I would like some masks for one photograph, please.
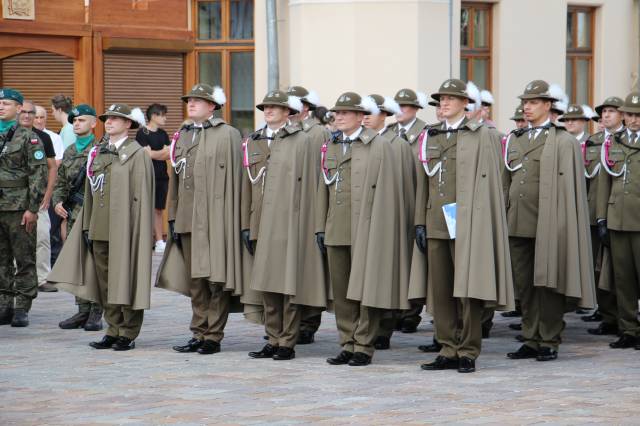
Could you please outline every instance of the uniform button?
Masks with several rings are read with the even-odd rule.
[[[447,160],[447,156],[445,156],[444,155],[443,160]]]
[[[190,186],[188,185],[185,186],[186,189],[190,189]]]
[[[526,169],[525,170],[524,168],[520,170],[524,173],[526,173]]]
[[[628,191],[624,191],[624,194],[628,195],[630,193]]]
[[[339,205],[341,204],[341,201],[337,201],[336,204]]]
[[[100,203],[100,207],[104,207],[104,204],[102,203]]]
[[[525,183],[524,180],[521,180],[520,183],[521,185]]]
[[[438,194],[442,197],[443,195],[444,197],[444,193],[443,193]]]
[[[526,156],[525,155],[524,160],[528,160],[528,156]]]
[[[337,189],[339,190],[336,192],[340,193],[344,190],[340,189]]]
[[[523,194],[519,194],[519,196],[521,199],[524,195]]]

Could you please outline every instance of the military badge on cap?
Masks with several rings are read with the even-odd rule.
[[[631,92],[625,99],[623,106],[619,108],[620,111],[633,114],[640,114],[640,92]]]
[[[199,83],[194,85],[189,93],[181,97],[184,103],[188,102],[189,98],[193,98],[202,99],[215,104],[220,108],[226,103],[226,96],[222,88],[218,86],[213,87],[207,84],[203,83]]]

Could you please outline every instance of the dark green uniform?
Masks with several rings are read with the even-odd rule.
[[[14,126],[7,132],[0,134],[0,254],[0,316],[6,316],[13,308],[15,298],[15,309],[21,309],[28,312],[31,307],[32,301],[37,295],[37,278],[35,262],[36,256],[36,228],[29,233],[21,223],[23,214],[27,210],[37,215],[46,188],[47,178],[47,165],[43,145],[35,133],[24,128]]]

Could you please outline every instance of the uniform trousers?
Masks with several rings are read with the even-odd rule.
[[[611,291],[603,290],[597,287],[599,282],[600,272],[597,268],[594,272],[596,287],[596,296],[598,307],[598,311],[602,316],[602,323],[613,326],[617,326],[618,322],[618,311],[614,276],[610,281]],[[592,255],[595,267],[600,250],[602,242],[599,236],[598,227],[596,226],[591,226]]]
[[[189,289],[191,298],[192,316],[190,327],[193,337],[199,340],[210,340],[220,343],[224,336],[224,331],[228,318],[231,301],[231,291],[224,291],[224,283],[219,283],[211,282],[203,278],[192,278]],[[186,271],[191,271],[192,260],[191,233],[180,234],[183,257],[185,262]]]
[[[318,330],[321,324],[321,318],[324,308],[308,306],[302,306],[301,319],[300,326],[300,330],[308,333],[315,334]]]
[[[634,232],[618,231],[610,230],[611,250],[618,308],[618,315],[619,319],[618,323],[620,332],[635,337],[640,337],[640,323],[637,318],[638,312],[638,300],[640,296],[640,232]]]
[[[268,337],[269,342],[272,346],[279,347],[294,348],[298,338],[300,330],[301,314],[301,305],[292,303],[292,296],[284,294],[271,292],[262,292],[263,296],[265,325],[265,331]]]
[[[343,350],[349,352],[362,352],[372,357],[375,349],[374,345],[379,329],[379,324],[385,310],[362,305],[359,301],[347,299],[350,272],[351,268],[351,246],[327,246],[328,263],[330,278],[333,294],[333,303],[340,343]]]
[[[0,308],[12,308],[15,300],[15,308],[30,311],[32,299],[36,298],[38,293],[37,287],[38,283],[36,269],[36,230],[26,232],[25,226],[21,225],[23,211],[0,211]]]
[[[36,260],[37,277],[39,285],[46,283],[47,277],[51,270],[51,246],[50,233],[51,223],[48,211],[42,209],[38,212],[37,229]]]
[[[435,239],[427,239],[427,254],[429,267],[428,274],[428,285],[432,288],[434,323],[435,331],[438,341],[442,345],[440,355],[453,359],[465,357],[475,360],[480,354],[482,342],[482,334],[481,325],[484,307],[484,302],[478,299],[454,297],[454,280],[455,240]]]
[[[95,265],[97,279],[104,311],[104,318],[108,327],[105,335],[116,337],[124,337],[133,340],[139,335],[143,322],[144,310],[135,310],[126,305],[107,304],[108,298],[109,241],[93,241],[93,254]]]
[[[535,238],[510,237],[509,241],[515,290],[521,305],[522,315],[522,334],[525,340],[525,344],[535,350],[545,347],[557,351],[561,340],[561,334],[565,326],[563,318],[566,306],[565,296],[547,287],[534,286],[534,276]]]

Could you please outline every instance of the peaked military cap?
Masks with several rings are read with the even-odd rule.
[[[24,98],[22,94],[17,90],[9,88],[0,88],[0,99],[7,99],[16,101],[18,104],[22,105],[24,100]]]
[[[398,103],[393,99],[376,94],[369,95],[375,102],[381,113],[385,113],[388,117],[394,115],[400,112],[400,108]]]
[[[103,114],[99,116],[99,119],[104,122],[109,117],[119,117],[127,119],[132,122],[131,129],[135,129],[139,127],[140,123],[132,116],[132,111],[130,107],[126,104],[112,104]]]
[[[301,86],[292,86],[288,88],[287,93],[290,95],[298,97],[301,101],[309,106],[309,110],[315,110],[319,105],[319,100],[314,92],[309,91],[305,88]]]
[[[420,109],[424,108],[426,105],[419,99],[419,95],[413,90],[408,88],[405,88],[398,91],[394,98],[395,101],[400,105],[408,105],[416,107]]]
[[[534,80],[527,85],[523,94],[517,97],[522,100],[541,99],[553,101],[557,101],[561,100],[553,96],[550,92],[548,83],[542,80]]]
[[[84,115],[88,115],[96,117],[97,116],[96,112],[94,108],[87,104],[81,104],[76,106],[69,112],[68,117],[68,122],[72,124],[75,117],[83,116]]]
[[[512,120],[516,121],[519,120],[525,120],[524,115],[524,109],[522,104],[520,104],[515,110],[514,115],[509,119]]]
[[[631,92],[625,99],[623,106],[618,109],[623,112],[636,114],[640,114],[640,92]]]
[[[466,84],[462,80],[456,79],[449,79],[444,81],[437,92],[432,94],[431,97],[436,101],[440,102],[440,96],[445,95],[454,96],[460,98],[468,99],[470,103],[475,103],[475,100],[471,97],[469,95],[466,90]]]
[[[334,112],[339,111],[347,111],[362,112],[366,115],[371,114],[371,111],[362,105],[362,97],[354,92],[346,92],[338,97],[335,106],[330,110]]]
[[[612,96],[607,98],[599,105],[595,107],[595,110],[597,114],[601,116],[602,112],[605,107],[612,107],[618,109],[623,106],[624,102],[621,98],[616,96]]]
[[[188,102],[188,98],[197,98],[205,100],[211,102],[215,104],[219,107],[222,107],[226,102],[226,97],[223,89],[217,86],[213,87],[207,84],[203,83],[199,83],[194,85],[189,93],[181,97],[184,102]]]
[[[283,107],[289,109],[291,114],[299,113],[302,108],[301,102],[299,105],[295,105],[295,101],[293,101],[292,96],[285,92],[280,90],[274,90],[267,93],[262,102],[255,107],[261,111],[264,111],[264,106],[278,106]]]

